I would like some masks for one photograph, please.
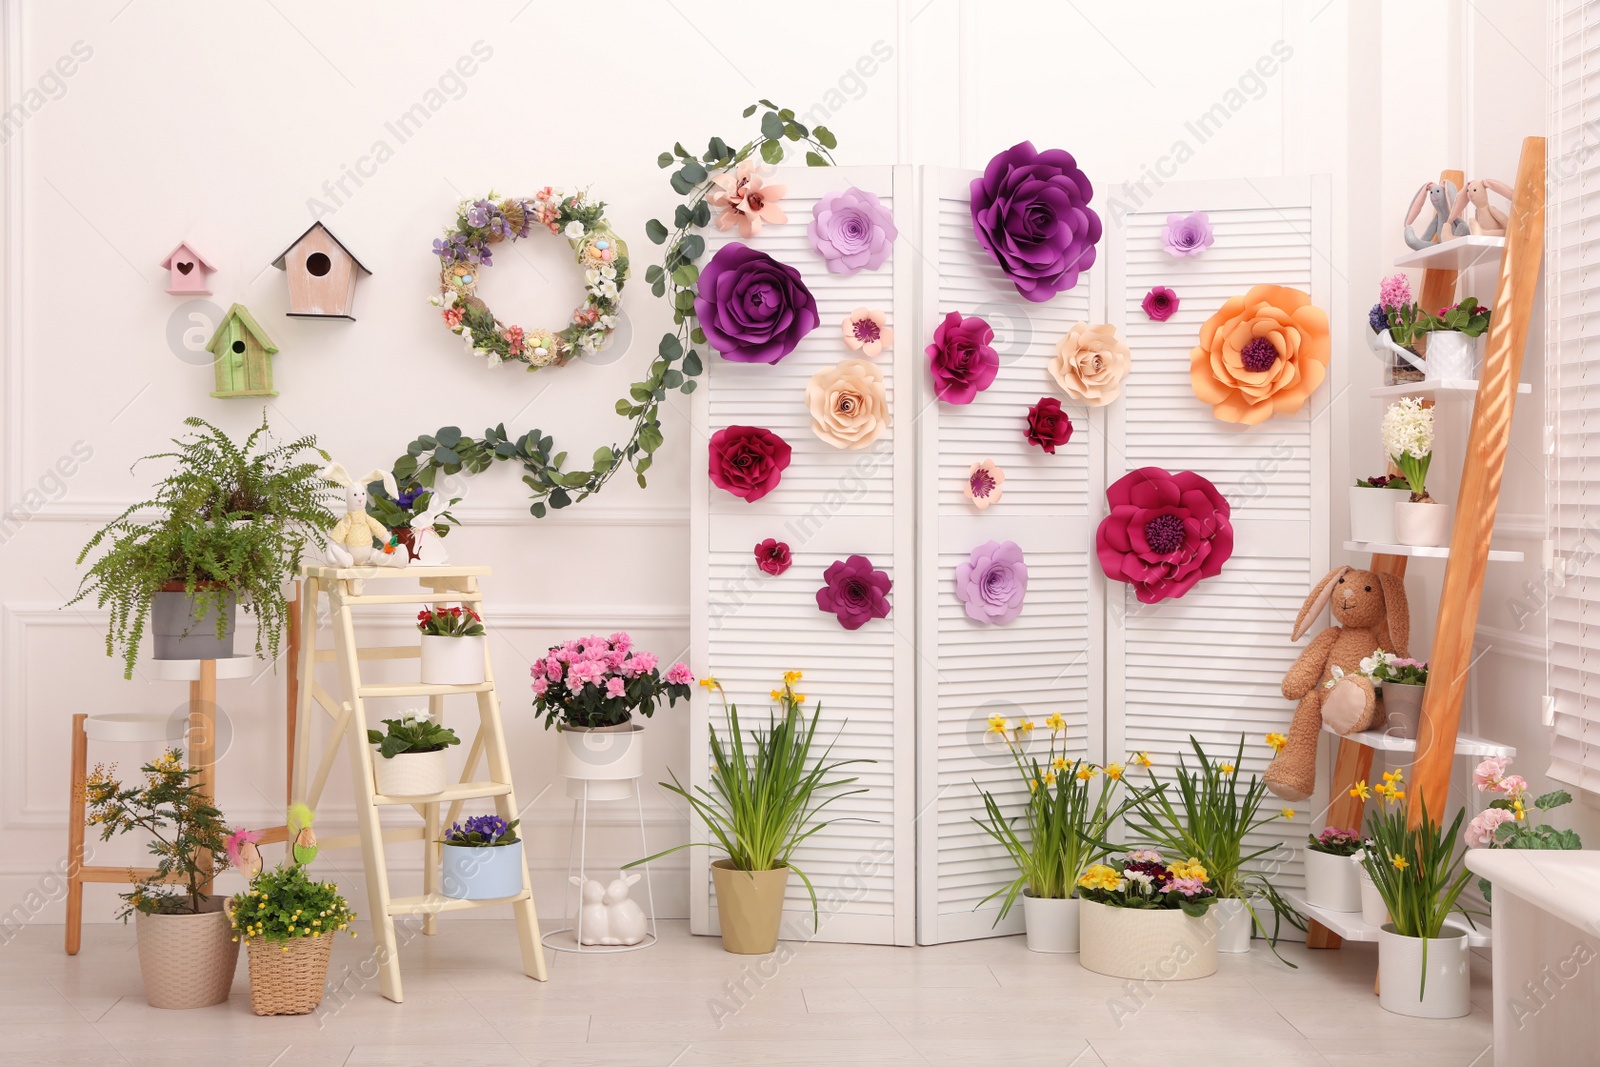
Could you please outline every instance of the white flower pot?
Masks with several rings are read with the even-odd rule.
[[[1217,943],[1204,918],[1191,918],[1181,910],[1118,908],[1083,899],[1080,903],[1080,962],[1085,969],[1108,976],[1138,980],[1185,980],[1209,976],[1217,970]]]
[[[1465,930],[1446,924],[1438,937],[1426,939],[1402,936],[1394,932],[1393,924],[1385,924],[1379,932],[1379,999],[1381,1008],[1397,1014],[1420,1018],[1444,1019],[1465,1016],[1470,1012],[1470,954]]]
[[[634,781],[642,775],[643,727],[630,721],[616,726],[589,728],[558,725],[557,771],[567,779],[567,794],[571,799],[614,800],[627,799],[633,796]]]
[[[434,635],[421,635],[421,680],[423,684],[448,685],[472,685],[484,682],[486,665],[485,636],[465,637],[450,637]]]
[[[1451,534],[1452,510],[1450,505],[1435,502],[1413,503],[1408,500],[1394,503],[1394,543],[1416,547],[1434,547],[1448,545]]]
[[[442,749],[434,751],[401,753],[391,758],[383,758],[377,747],[373,746],[373,766],[376,793],[385,796],[426,796],[442,792],[447,786],[446,750]]]
[[[519,840],[507,845],[478,847],[444,844],[441,849],[442,861],[442,894],[454,899],[487,900],[516,896],[522,892],[525,872],[523,842]]]
[[[1079,951],[1079,900],[1074,897],[1064,898],[1037,898],[1025,889],[1022,897],[1025,922],[1027,947],[1031,951],[1043,953],[1075,953]]]
[[[1363,873],[1359,856],[1337,856],[1308,848],[1302,850],[1306,885],[1306,900],[1308,904],[1334,912],[1353,913],[1362,911],[1361,877]]]
[[[1383,728],[1387,736],[1405,739],[1415,739],[1420,720],[1421,708],[1427,685],[1415,685],[1386,680],[1381,685],[1382,705],[1385,717]]]
[[[1361,920],[1368,925],[1379,926],[1389,921],[1389,917],[1386,905],[1372,878],[1363,867],[1358,867]]]
[[[1359,542],[1394,544],[1394,503],[1409,501],[1409,489],[1383,489],[1367,487],[1350,487],[1349,492],[1350,522],[1350,539]]]
[[[1253,920],[1244,900],[1235,898],[1223,898],[1216,901],[1208,911],[1205,920],[1215,931],[1216,950],[1223,953],[1245,953],[1250,951],[1253,927]]]
[[[1425,348],[1425,378],[1430,381],[1447,380],[1467,380],[1476,379],[1478,375],[1478,343],[1481,338],[1474,338],[1458,331],[1433,331],[1428,333]]]

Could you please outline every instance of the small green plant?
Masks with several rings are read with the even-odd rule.
[[[1457,304],[1441,309],[1438,316],[1433,317],[1432,330],[1460,332],[1470,337],[1480,337],[1487,329],[1490,323],[1491,315],[1490,309],[1481,306],[1475,297],[1468,297]]]
[[[991,716],[987,733],[1003,740],[1029,793],[1023,813],[1007,819],[996,797],[980,788],[985,807],[985,817],[972,819],[1007,851],[1018,870],[1017,878],[980,901],[977,908],[1004,894],[996,922],[1005,917],[1024,888],[1035,898],[1065,899],[1072,896],[1082,873],[1111,850],[1102,844],[1112,825],[1146,794],[1137,790],[1119,802],[1114,795],[1125,780],[1124,764],[1114,763],[1102,768],[1081,760],[1068,761],[1065,756],[1065,722],[1057,712],[1044,721],[1051,741],[1043,762],[1026,754],[1026,746],[1036,726],[1026,719],[1014,727],[1001,715]],[[1091,799],[1093,781],[1101,780],[1097,798]]]
[[[368,743],[378,746],[381,757],[389,759],[404,753],[422,753],[438,751],[460,743],[454,731],[433,721],[429,712],[421,710],[407,710],[399,719],[382,719],[387,731],[368,729]]]
[[[335,884],[309,879],[301,865],[294,863],[258,873],[247,888],[229,900],[229,918],[237,940],[247,943],[256,938],[282,943],[294,938],[308,938],[345,931],[356,917]]]
[[[85,782],[86,822],[101,829],[101,840],[137,830],[150,834],[149,852],[156,858],[155,876],[137,883],[131,891],[120,895],[126,906],[117,914],[124,922],[135,912],[146,914],[198,914],[208,897],[200,887],[227,866],[228,828],[223,824],[220,811],[208,802],[200,785],[191,780],[200,772],[183,764],[180,752],[174,748],[141,767],[145,779],[142,785],[126,786],[114,777],[115,765],[96,764]],[[210,856],[209,862],[202,863],[202,853]]]
[[[1150,843],[1165,854],[1196,858],[1209,874],[1209,884],[1219,898],[1240,899],[1274,950],[1283,921],[1304,930],[1303,921],[1262,874],[1248,867],[1280,849],[1279,843],[1252,848],[1245,844],[1247,834],[1294,814],[1290,808],[1264,815],[1259,812],[1268,794],[1266,784],[1255,774],[1244,784],[1240,772],[1244,757],[1244,738],[1242,734],[1233,760],[1212,760],[1193,736],[1189,739],[1198,763],[1192,772],[1180,754],[1175,783],[1159,783],[1135,808],[1128,821],[1129,831],[1139,840]],[[1274,926],[1270,936],[1250,899],[1254,897],[1265,899],[1273,910]],[[1269,736],[1268,744],[1277,747]]]
[[[830,760],[832,742],[814,762],[810,755],[821,714],[820,703],[808,721],[802,711],[805,695],[796,693],[792,686],[802,678],[799,672],[785,673],[782,689],[772,691],[781,713],[771,714],[766,730],[756,727],[747,741],[739,721],[737,705],[729,704],[721,685],[713,678],[703,678],[699,684],[721,695],[729,723],[728,740],[724,742],[713,725],[708,727],[712,759],[711,790],[685,788],[676,777],[659,785],[687,802],[704,823],[737,871],[765,871],[788,867],[801,877],[813,905],[814,928],[819,922],[818,900],[810,878],[791,861],[794,852],[805,840],[840,819],[819,820],[821,810],[846,797],[867,791],[863,788],[844,790],[859,778],[829,778],[843,766],[877,762],[866,759]],[[680,850],[711,842],[691,842],[624,865],[625,870]]]

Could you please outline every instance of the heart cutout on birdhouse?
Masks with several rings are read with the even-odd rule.
[[[180,274],[185,275],[189,274],[192,270],[194,266],[194,262],[179,262],[175,264]]]

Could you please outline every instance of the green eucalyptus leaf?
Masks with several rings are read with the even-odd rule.
[[[808,151],[805,156],[806,165],[813,167],[824,167],[828,165],[827,161],[823,157],[812,151]]]
[[[703,364],[698,352],[691,350],[684,357],[682,368],[684,374],[692,377],[701,374],[703,370]]]
[[[672,166],[674,162],[674,156],[668,152],[663,152],[657,158],[658,168],[665,169]]]
[[[771,165],[776,165],[782,161],[784,155],[784,151],[781,144],[775,140],[769,140],[762,143],[761,154],[764,161]]]
[[[707,173],[704,167],[699,161],[691,159],[683,165],[679,172],[690,185],[697,185],[706,180]]]
[[[782,137],[784,133],[784,122],[774,110],[763,115],[761,122],[761,134],[772,141]]]
[[[827,149],[831,150],[837,147],[837,142],[834,134],[824,126],[816,126],[812,132],[817,142]]]
[[[683,354],[683,349],[679,338],[674,334],[664,334],[658,347],[659,356],[667,360],[678,360]]]
[[[661,244],[665,241],[668,235],[667,227],[656,219],[649,219],[645,225],[645,231],[652,243]]]

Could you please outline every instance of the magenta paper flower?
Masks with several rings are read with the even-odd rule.
[[[875,569],[868,558],[853,554],[848,559],[834,562],[824,573],[825,585],[815,593],[819,610],[834,613],[843,627],[848,630],[857,630],[869,620],[888,617],[891,607],[888,597],[893,582],[886,573]]]
[[[993,258],[1024,298],[1039,303],[1076,286],[1080,273],[1092,267],[1103,226],[1097,213],[1088,206],[1094,190],[1072,155],[1059,149],[1039,152],[1026,140],[992,158],[981,177],[970,182],[970,208],[975,236],[980,246]]]
[[[1197,256],[1213,243],[1214,237],[1207,213],[1200,211],[1188,215],[1170,214],[1162,233],[1162,242],[1165,249],[1170,255],[1181,258]]]
[[[758,500],[776,487],[792,456],[791,446],[778,435],[764,428],[733,425],[718,431],[711,437],[709,445],[709,476],[716,486],[749,502]]]
[[[693,309],[698,323],[710,346],[731,362],[774,364],[793,351],[803,337],[816,328],[820,321],[813,295],[805,285],[799,271],[746,244],[735,242],[724,245],[701,270]]]
[[[813,207],[813,220],[807,228],[813,250],[824,259],[830,273],[853,274],[864,269],[876,270],[890,257],[897,230],[891,213],[873,193],[852,187],[845,190],[826,193]]]
[[[776,576],[783,574],[792,564],[792,555],[788,545],[773,538],[767,538],[755,546],[754,555],[758,568],[767,575]]]
[[[951,311],[935,329],[933,341],[925,350],[929,358],[935,394],[939,399],[952,404],[970,404],[977,394],[990,386],[998,375],[999,357],[992,345],[994,332],[986,321],[975,316],[965,318],[958,312]]]
[[[1180,306],[1179,296],[1171,289],[1157,285],[1151,289],[1144,298],[1141,305],[1144,312],[1151,321],[1164,322],[1171,318]]]
[[[1059,400],[1053,397],[1042,398],[1028,409],[1025,437],[1029,443],[1039,447],[1048,454],[1055,454],[1057,447],[1065,444],[1070,440],[1073,430],[1069,415],[1064,411]]]
[[[1101,522],[1096,535],[1096,550],[1101,567],[1107,578],[1132,584],[1141,603],[1153,603],[1182,596],[1203,578],[1216,576],[1233,551],[1234,541],[1228,502],[1210,481],[1192,472],[1170,473],[1160,468],[1148,467],[1132,471],[1108,487],[1106,494],[1111,513]]]
[[[976,622],[991,624],[1005,624],[1014,620],[1021,612],[1027,588],[1028,573],[1021,548],[1012,541],[999,542],[991,540],[973,549],[968,560],[957,565],[955,575],[956,596],[964,603],[967,615]]]

